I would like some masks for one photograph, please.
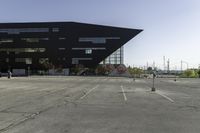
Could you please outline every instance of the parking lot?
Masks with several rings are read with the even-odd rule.
[[[130,78],[100,77],[78,77],[74,76],[60,77],[59,76],[45,77],[36,76],[34,77],[16,77],[9,79],[4,77],[0,79],[0,133],[73,133],[154,133],[200,133],[200,79],[178,79],[176,83],[173,79],[156,79],[155,84],[156,92],[151,92],[152,83],[152,79],[137,79],[134,81]]]

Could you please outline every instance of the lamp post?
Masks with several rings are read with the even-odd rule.
[[[155,84],[155,79],[156,75],[154,71],[153,74],[153,84],[151,92],[152,91],[156,91]]]
[[[175,78],[174,80],[176,83],[177,79],[177,66],[175,66]]]

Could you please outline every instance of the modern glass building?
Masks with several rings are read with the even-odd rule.
[[[81,65],[85,67],[93,67],[97,66],[101,62],[108,64],[123,64],[123,45],[142,31],[142,30],[98,25],[81,23],[71,22],[39,22],[35,23],[0,23],[0,67],[1,71],[4,71],[16,69],[26,69],[37,70],[57,68],[71,68],[76,66]]]
[[[106,58],[106,59],[101,62],[101,64],[124,64],[124,50],[123,45],[122,47],[118,49],[113,53]]]

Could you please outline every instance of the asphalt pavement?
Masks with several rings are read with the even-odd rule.
[[[136,79],[134,82],[132,78],[106,77],[86,77],[70,76],[64,77],[60,76],[34,76],[32,77],[16,77],[9,79],[5,78],[0,78],[0,133],[200,133],[200,79],[178,79],[175,83],[174,79],[156,79],[155,84],[156,92],[151,92],[152,84],[152,79]]]

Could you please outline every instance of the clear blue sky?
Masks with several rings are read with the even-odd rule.
[[[171,68],[180,68],[180,61],[183,60],[188,62],[190,67],[197,67],[200,62],[200,0],[0,0],[0,22],[18,22],[41,21],[74,21],[107,25],[124,27],[144,29],[144,31],[125,45],[125,64],[140,66],[146,65],[147,60],[150,66],[153,61],[162,68],[163,60],[163,56],[165,56],[171,60]]]

